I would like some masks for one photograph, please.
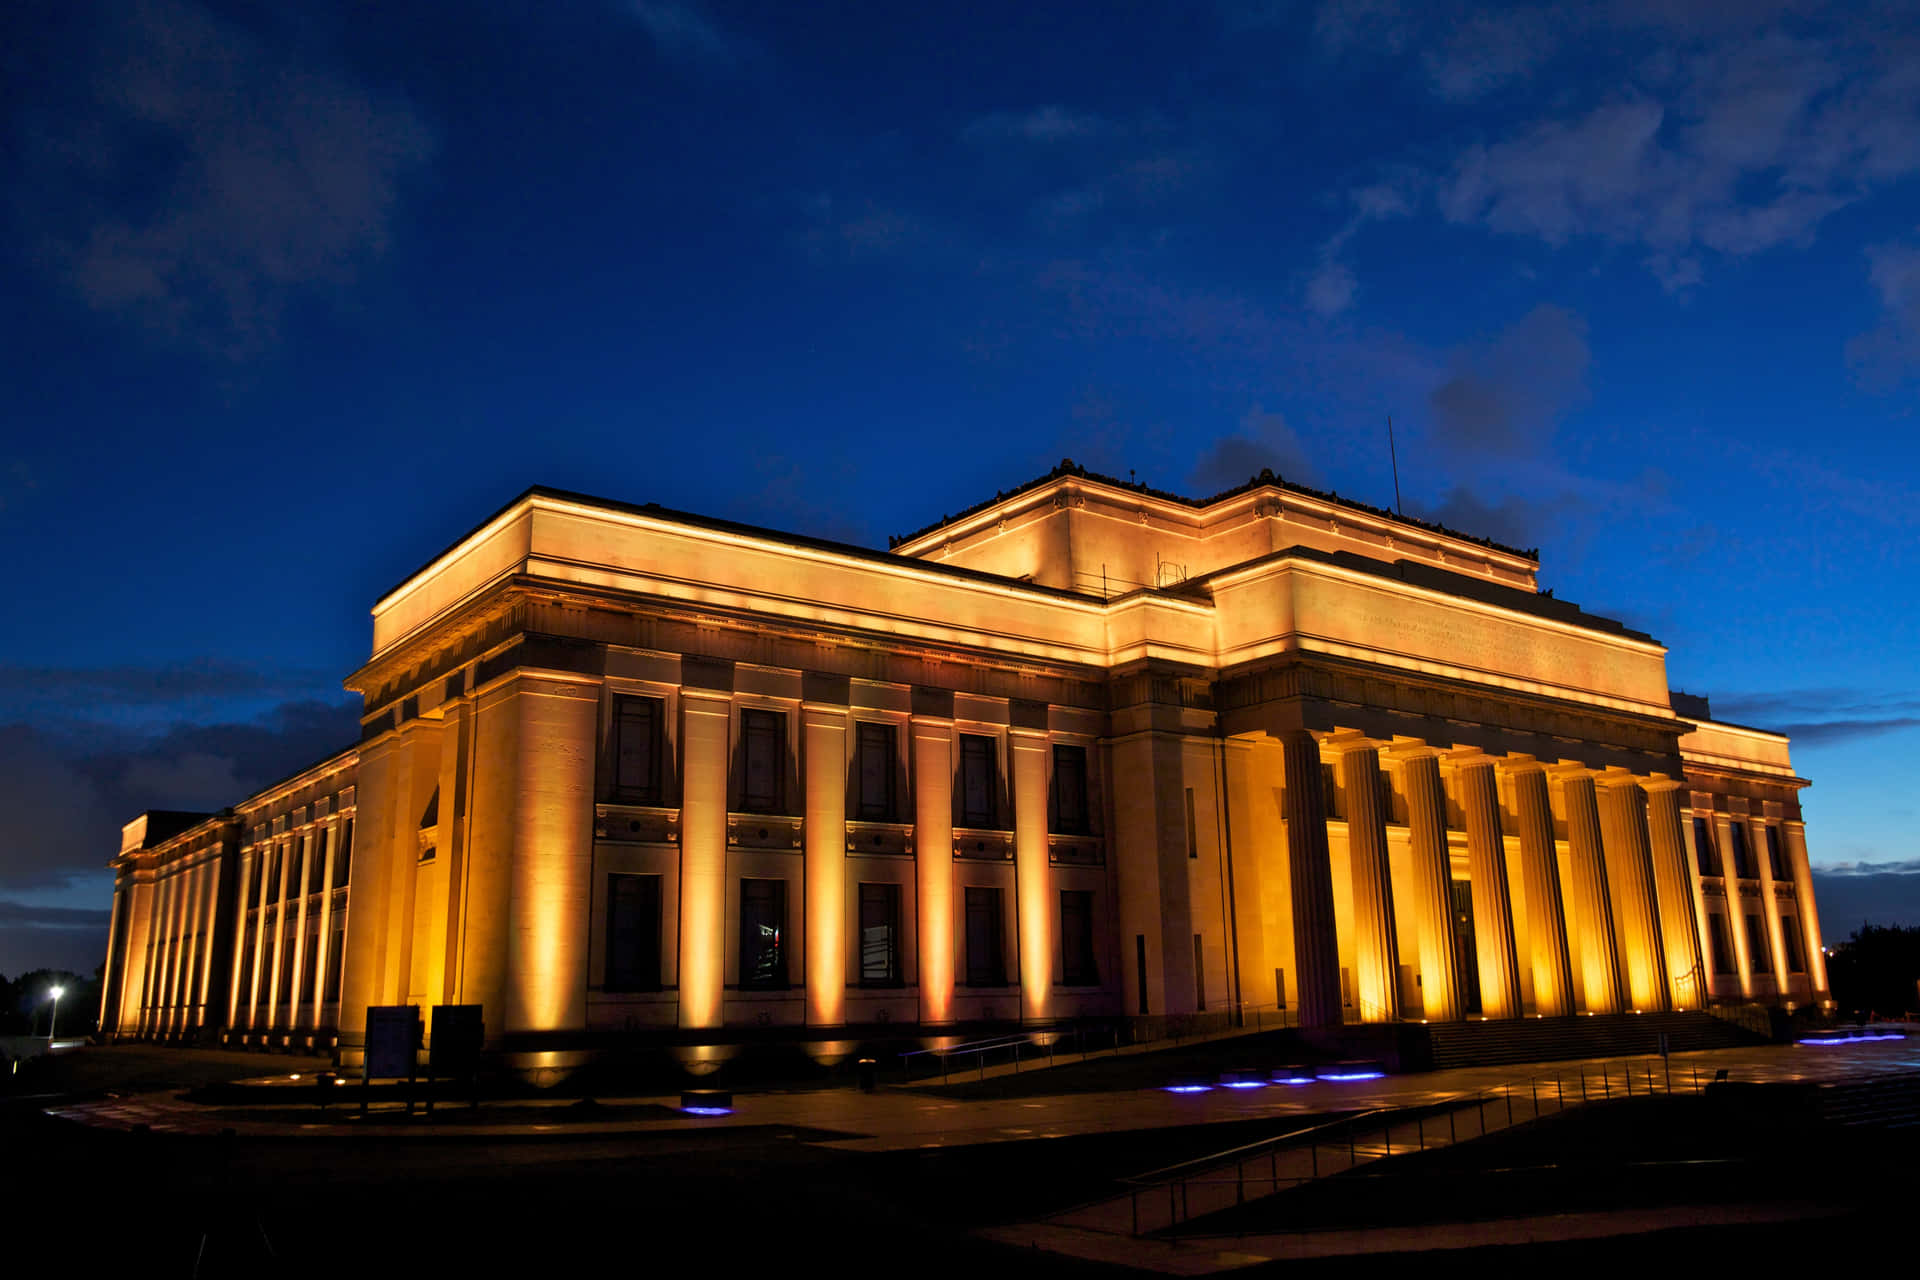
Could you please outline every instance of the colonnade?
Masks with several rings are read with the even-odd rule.
[[[258,1044],[266,1034],[307,1034],[332,1025],[330,1006],[337,997],[328,990],[329,976],[338,961],[332,954],[346,913],[346,861],[350,856],[352,817],[337,813],[310,820],[306,827],[276,832],[242,847],[239,856],[235,900],[232,905],[235,957],[231,972],[226,1024]]]
[[[189,852],[116,884],[108,955],[119,957],[119,973],[103,989],[102,1027],[127,1037],[174,1038],[188,1036],[209,1023],[209,1005],[216,969],[223,850],[218,845]]]

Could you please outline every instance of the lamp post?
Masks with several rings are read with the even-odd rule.
[[[57,1014],[58,1002],[63,993],[63,986],[54,986],[49,989],[52,1001],[52,1008],[50,1014],[49,1037],[50,1047],[53,1040],[57,1021]]]

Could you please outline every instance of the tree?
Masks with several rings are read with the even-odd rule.
[[[42,969],[28,972],[9,983],[0,978],[0,1034],[25,1035],[48,1033],[51,988],[58,986],[64,991],[59,1002],[58,1030],[63,1037],[92,1035],[97,1025],[100,988],[98,978],[84,978],[70,971]]]
[[[1920,928],[1864,925],[1845,942],[1836,947],[1828,960],[1829,979],[1836,1004],[1843,1013],[1874,1014],[1894,1017],[1920,1008],[1920,991],[1915,990],[1920,978]]]

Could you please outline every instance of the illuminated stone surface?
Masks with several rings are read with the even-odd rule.
[[[371,1004],[482,1004],[489,1041],[556,1072],[609,1033],[686,1028],[969,1024],[1283,1006],[1302,1023],[1570,1014],[1748,1000],[1808,1003],[1828,998],[1818,922],[1787,739],[1675,709],[1659,643],[1538,592],[1536,558],[1274,482],[1191,503],[1069,467],[879,552],[545,490],[526,493],[374,604],[371,659],[347,681],[365,702],[362,743],[218,815],[146,814],[122,833],[101,1018],[110,1035],[328,1047],[356,1066]]]

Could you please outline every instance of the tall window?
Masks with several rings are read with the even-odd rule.
[[[785,717],[782,713],[756,709],[747,709],[742,712],[742,748],[744,772],[741,803],[744,811],[766,813],[779,812],[782,801],[782,780],[784,771]]]
[[[860,981],[863,986],[897,986],[901,982],[899,937],[900,931],[900,885],[891,883],[864,883],[859,886],[860,938]]]
[[[968,886],[965,891],[967,985],[971,987],[997,987],[1007,985],[1002,940],[1001,892],[999,888]]]
[[[1699,864],[1699,874],[1720,877],[1723,873],[1718,849],[1713,837],[1712,829],[1706,818],[1694,817],[1694,828],[1696,856]]]
[[[1763,919],[1759,914],[1748,914],[1745,918],[1750,963],[1754,974],[1770,974],[1773,970],[1771,952]]]
[[[1783,916],[1781,921],[1783,936],[1784,957],[1788,971],[1796,974],[1805,972],[1804,954],[1796,916]]]
[[[345,933],[344,923],[336,926],[328,952],[327,967],[328,975],[324,997],[326,1002],[333,1003],[339,1000],[341,992],[342,973]]]
[[[1085,890],[1062,890],[1061,896],[1062,984],[1070,986],[1090,986],[1099,984],[1093,917],[1093,892]]]
[[[661,767],[664,709],[661,699],[623,695],[615,697],[612,722],[613,798],[618,803],[656,805],[662,802]]]
[[[1741,822],[1732,822],[1730,826],[1735,873],[1738,878],[1751,878],[1755,875],[1754,866],[1748,844],[1746,826]]]
[[[310,1003],[314,999],[316,992],[316,981],[319,975],[319,948],[320,936],[317,917],[313,918],[313,927],[306,937],[303,963],[303,974],[299,989],[300,1000],[304,1003]]]
[[[310,837],[310,850],[308,860],[308,872],[305,892],[309,894],[320,892],[325,885],[325,857],[327,845],[327,828],[318,828]]]
[[[1062,833],[1085,834],[1090,831],[1090,816],[1088,798],[1086,749],[1080,746],[1056,745],[1053,750],[1056,829]]]
[[[786,914],[786,884],[784,880],[746,879],[741,881],[740,908],[740,986],[744,988],[779,989],[787,986],[787,967],[784,949]]]
[[[1709,917],[1713,972],[1717,975],[1732,975],[1737,973],[1730,930],[1726,916],[1718,913],[1709,913]]]
[[[609,992],[658,990],[661,984],[661,877],[657,875],[609,874],[608,879],[605,962],[602,987]]]
[[[860,721],[857,726],[857,758],[858,796],[856,818],[869,821],[892,821],[895,817],[895,728],[891,725]]]
[[[1194,789],[1190,787],[1184,790],[1187,854],[1190,861],[1199,857],[1198,847]]]
[[[996,826],[997,776],[995,742],[993,738],[980,735],[961,735],[961,826],[973,828],[988,828]]]
[[[1778,881],[1786,881],[1791,879],[1783,854],[1778,827],[1771,825],[1765,827],[1771,877]]]
[[[1342,819],[1346,816],[1341,809],[1339,801],[1340,797],[1336,773],[1333,765],[1323,763],[1320,767],[1321,784],[1324,816],[1329,819]]]
[[[334,889],[348,885],[352,850],[353,820],[349,817],[341,826],[335,858]]]

